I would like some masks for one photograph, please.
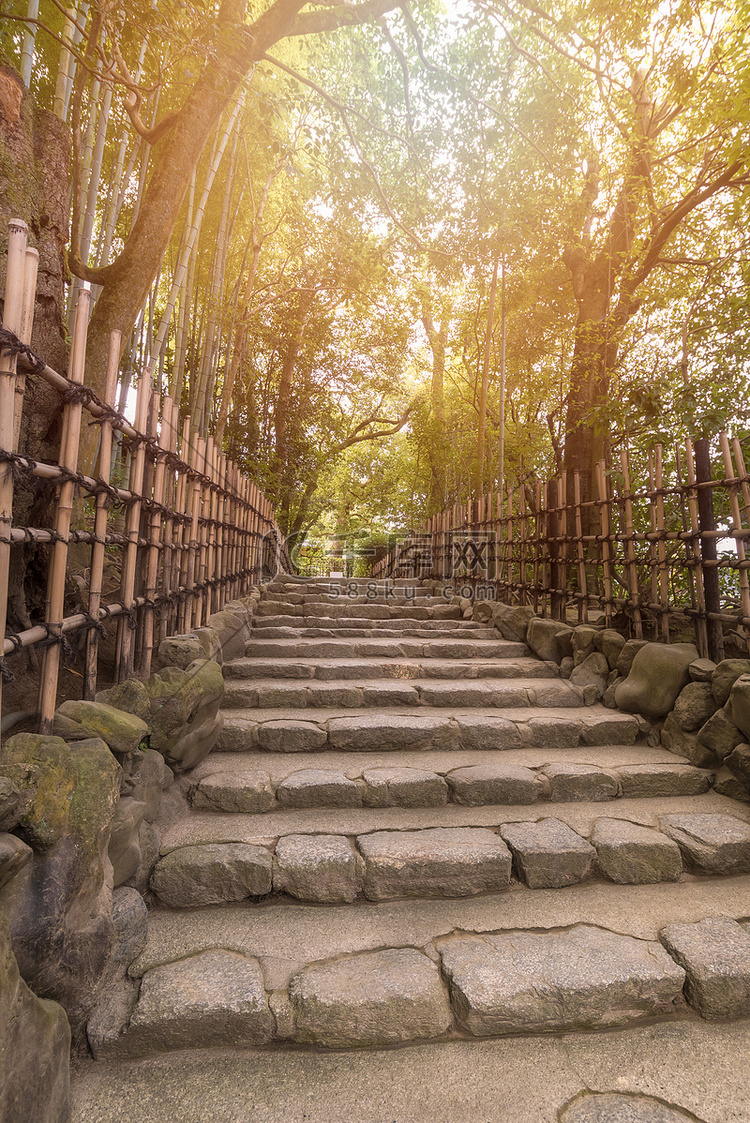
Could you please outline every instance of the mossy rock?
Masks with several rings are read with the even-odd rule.
[[[114,753],[126,755],[136,752],[146,740],[149,730],[146,722],[134,714],[101,701],[78,701],[70,700],[63,703],[58,709],[58,714],[67,719],[77,722],[85,732],[92,736],[100,737]]]

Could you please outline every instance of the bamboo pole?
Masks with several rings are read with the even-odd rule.
[[[665,527],[665,515],[663,490],[663,449],[660,443],[655,450],[655,480],[657,492],[656,507],[656,514],[657,530],[659,534],[657,554],[659,570],[659,589],[660,593],[659,602],[661,606],[660,633],[662,641],[666,643],[670,643],[669,608],[669,575],[667,563],[666,544],[664,537]]]
[[[655,479],[654,451],[649,449],[648,456],[649,486],[651,497],[649,505],[650,533],[648,541],[648,550],[652,605],[655,606],[660,603],[659,590],[659,572],[657,548],[658,528],[656,505],[654,492],[656,488]],[[656,625],[656,639],[661,637],[662,616],[659,612]]]
[[[18,335],[21,341],[28,346],[31,342],[35,309],[35,301],[39,259],[39,253],[36,249],[27,246],[25,253],[23,301],[21,320]],[[12,450],[17,451],[19,444],[26,379],[25,371],[16,369],[16,375]]]
[[[161,590],[166,598],[170,596],[176,587],[174,568],[177,524],[173,514],[177,511],[176,501],[176,480],[174,468],[165,467],[164,502],[170,514],[165,515],[163,541]],[[162,436],[163,446],[171,456],[175,454],[177,434],[175,426],[176,414],[175,404],[169,395],[164,395],[162,405]],[[175,631],[176,615],[173,605],[169,600],[165,599],[160,610],[158,639],[159,645]]]
[[[192,488],[188,474],[182,471],[178,477],[176,486],[177,508],[182,517],[177,528],[178,556],[176,563],[178,569],[177,584],[183,591],[178,610],[178,631],[183,634],[189,630],[187,618],[189,596],[187,592],[189,564],[189,544],[190,532],[188,516],[192,508]],[[189,462],[190,438],[190,416],[184,417],[180,445],[180,458],[185,463]]]
[[[121,600],[129,613],[134,610],[133,606],[138,549],[142,491],[146,456],[145,444],[141,441],[131,456],[129,489],[134,498],[128,508],[125,533],[129,543],[125,549],[121,587]],[[117,677],[120,682],[132,673],[134,653],[134,630],[132,618],[128,617],[118,622],[118,657]],[[145,370],[139,377],[137,394],[135,428],[140,433],[144,433],[146,429],[151,390],[149,373]]]
[[[692,441],[688,438],[686,442],[686,474],[689,488],[688,497],[688,504],[690,516],[692,549],[695,575],[695,595],[698,614],[695,622],[697,646],[702,657],[708,655],[708,636],[703,575],[702,555],[700,545],[700,529],[695,468]]]
[[[192,493],[190,497],[190,534],[188,552],[188,571],[186,585],[189,594],[186,610],[186,630],[190,632],[195,618],[196,626],[200,626],[200,606],[195,586],[199,563],[198,555],[200,528],[200,518],[202,499],[202,486],[199,478],[193,478],[192,483]],[[202,437],[197,437],[190,451],[190,465],[197,472],[201,472],[202,452],[205,442]]]
[[[101,602],[108,516],[107,493],[103,491],[96,497],[94,527],[95,540],[92,547],[89,588],[88,613],[92,623],[98,623]],[[98,628],[91,626],[86,637],[83,695],[84,700],[93,700],[96,692],[99,637]],[[113,407],[115,399],[121,339],[121,333],[115,330],[111,332],[107,367],[104,402]],[[112,455],[113,432],[110,419],[105,416],[100,425],[99,472],[100,479],[106,484],[110,483]]]
[[[739,476],[735,476],[729,439],[726,433],[722,432],[720,436],[720,442],[726,477],[729,482],[728,487],[731,513],[735,532],[743,529],[739,498],[740,487]],[[740,601],[743,617],[750,617],[750,584],[748,576],[748,570],[743,565],[746,559],[746,549],[744,537],[738,536],[734,538],[738,561],[740,564],[739,573]],[[744,625],[737,630],[744,636],[746,644],[750,651],[750,634]],[[744,476],[744,463],[742,467]]]
[[[27,227],[25,221],[12,219],[8,224],[8,248],[3,323],[4,328],[17,334],[22,330],[26,260]],[[0,636],[4,637],[7,617],[13,496],[13,476],[8,463],[0,472]],[[16,356],[0,351],[0,448],[11,453],[15,453],[14,424],[16,369]],[[0,674],[0,706],[2,701],[2,674]]]
[[[611,627],[613,603],[612,555],[611,540],[611,498],[607,484],[608,478],[606,474],[604,461],[598,461],[596,467],[596,478],[599,504],[602,547],[602,558],[605,622],[607,627]]]
[[[533,593],[534,611],[537,615],[539,610],[540,591],[541,551],[542,541],[541,530],[543,494],[541,482],[537,482],[535,490],[536,508],[534,518],[535,523],[533,545],[533,554],[534,558],[533,569],[534,589]]]
[[[575,527],[577,579],[578,589],[581,598],[579,602],[579,620],[583,623],[588,623],[588,594],[585,552],[583,540],[583,529],[580,474],[579,469],[574,469],[573,476],[574,521]]]
[[[161,532],[166,519],[159,508],[164,506],[166,481],[166,461],[164,456],[159,456],[154,467],[153,480],[153,495],[154,505],[149,516],[147,536],[149,543],[147,555],[145,589],[146,604],[143,614],[143,646],[140,662],[140,672],[145,678],[150,674],[154,645],[155,619],[155,599],[158,586],[160,556],[165,548],[166,534]],[[165,453],[168,449],[168,438],[165,425],[163,421],[158,436],[158,445]],[[162,414],[170,412],[170,406],[165,403]],[[155,407],[158,412],[159,395],[154,398]]]
[[[642,617],[639,601],[638,580],[634,544],[634,530],[629,467],[627,453],[623,448],[621,455],[621,464],[623,475],[623,497],[625,524],[625,565],[633,613],[635,633],[635,638],[643,639]]]
[[[45,619],[47,634],[52,643],[45,650],[41,673],[39,697],[40,733],[52,732],[59,673],[62,635],[61,627],[64,616],[64,598],[68,553],[68,536],[70,529],[76,487],[74,480],[63,480],[57,500],[55,518],[56,539],[52,552],[45,609]],[[91,295],[86,291],[81,291],[78,297],[70,359],[70,382],[83,384],[88,323]],[[72,473],[77,471],[81,428],[82,404],[72,401],[64,405],[60,460],[63,469]],[[12,425],[12,408],[10,414]]]

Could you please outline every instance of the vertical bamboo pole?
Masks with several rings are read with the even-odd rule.
[[[186,631],[190,631],[195,623],[196,627],[200,626],[200,605],[197,594],[196,585],[199,562],[198,556],[202,494],[202,484],[200,478],[193,478],[191,482],[190,503],[190,521],[188,555],[188,568],[186,585],[189,594],[186,604]],[[190,466],[197,472],[201,472],[203,438],[197,437],[190,451]]]
[[[27,246],[25,253],[23,301],[20,327],[17,333],[23,343],[29,345],[31,342],[35,309],[35,302],[39,257],[39,252],[35,249]],[[17,370],[16,376],[12,451],[16,451],[18,447],[22,417],[22,411],[25,391],[26,377],[25,372]]]
[[[623,448],[621,455],[621,463],[623,475],[625,528],[625,564],[633,611],[635,635],[637,639],[643,638],[642,616],[639,601],[638,580],[634,544],[634,532],[629,467],[627,453]]]
[[[107,494],[103,492],[96,496],[94,526],[95,541],[92,548],[90,574],[88,610],[92,625],[98,624],[102,590],[108,517]],[[96,692],[99,637],[97,627],[91,626],[87,634],[86,640],[83,696],[84,700],[93,700]],[[116,330],[111,332],[106,377],[104,400],[107,405],[114,406],[116,391],[121,338],[121,333]],[[105,416],[100,422],[99,467],[99,478],[106,484],[110,483],[111,473],[113,434],[111,420]]]
[[[726,432],[721,432],[720,441],[726,477],[732,481],[729,485],[730,508],[735,531],[739,532],[743,529],[739,498],[740,485],[739,480],[735,475],[729,440]],[[748,569],[743,567],[746,560],[746,552],[745,539],[740,535],[735,538],[735,547],[739,564],[739,575],[740,601],[743,617],[750,617],[750,585],[748,577]],[[744,635],[746,643],[750,650],[750,636],[747,627],[743,625],[739,632]]]
[[[670,643],[669,608],[669,573],[667,563],[667,558],[665,534],[665,518],[664,497],[662,493],[663,485],[663,449],[660,443],[655,450],[655,480],[657,492],[656,511],[657,530],[659,534],[657,556],[658,556],[661,615],[660,627],[661,639],[666,643]]]
[[[161,589],[165,597],[169,597],[175,589],[175,568],[177,537],[180,526],[171,513],[164,519],[164,533]],[[169,394],[163,396],[162,413],[162,437],[163,445],[169,454],[174,455],[176,448],[176,405]],[[176,615],[172,603],[168,600],[164,600],[160,611],[158,640],[160,644],[175,631]],[[165,466],[164,502],[169,511],[176,512],[176,481],[174,468]]]
[[[145,678],[150,674],[154,645],[155,619],[155,600],[158,584],[160,560],[164,561],[166,546],[166,533],[165,518],[160,508],[164,506],[166,483],[166,461],[163,455],[157,458],[154,468],[153,499],[155,504],[150,513],[148,532],[148,548],[146,569],[144,622],[143,629],[144,635],[140,666],[141,673]],[[162,412],[162,422],[158,437],[159,448],[167,452],[169,440],[166,423],[171,412],[171,400],[165,397]],[[161,613],[166,617],[167,605],[165,601]],[[156,395],[157,409],[159,396]]]
[[[128,614],[133,610],[134,595],[140,532],[141,499],[143,486],[146,452],[144,442],[139,442],[130,459],[130,471],[128,488],[133,498],[128,506],[125,532],[126,542],[121,583],[121,601]],[[133,668],[135,631],[132,620],[129,615],[118,620],[118,659],[117,677],[120,682],[131,675]],[[135,423],[134,427],[139,434],[144,434],[147,425],[151,388],[148,372],[141,372],[138,382]]]
[[[520,562],[520,583],[519,604],[526,605],[528,596],[527,547],[529,511],[523,484],[519,487],[519,506],[520,540],[519,552]]]
[[[709,658],[719,663],[724,657],[722,623],[717,617],[721,610],[720,582],[717,561],[716,519],[714,509],[709,439],[701,438],[695,441],[695,473],[697,488],[697,502],[706,616],[706,624]]]
[[[4,328],[18,335],[22,328],[27,231],[25,221],[12,219],[8,225],[9,236],[3,322]],[[0,637],[4,638],[7,616],[7,603],[8,599],[13,495],[13,478],[9,463],[0,470]],[[0,449],[10,453],[15,452],[14,422],[16,371],[16,356],[0,352]],[[2,699],[2,677],[0,673],[0,706]]]
[[[697,647],[702,657],[708,656],[708,638],[702,557],[700,545],[700,529],[695,470],[692,441],[688,438],[686,442],[686,475],[688,483],[688,503],[690,516],[692,549],[695,575],[695,590],[696,606],[698,614],[695,621]]]
[[[55,515],[55,540],[52,553],[45,610],[45,620],[49,638],[54,642],[44,650],[39,696],[40,732],[49,734],[52,730],[60,663],[65,584],[68,554],[68,543],[76,484],[71,480],[63,480],[58,496]],[[69,378],[75,384],[83,384],[88,321],[91,297],[89,292],[82,290],[78,296],[71,349]],[[77,472],[80,439],[82,406],[80,402],[70,402],[64,406],[60,459],[60,466],[70,472]],[[11,426],[13,414],[11,404],[10,415]]]
[[[190,629],[187,621],[188,601],[189,536],[190,534],[188,517],[191,509],[192,497],[192,487],[187,472],[181,470],[177,482],[177,508],[182,516],[178,529],[178,557],[177,562],[179,574],[177,580],[182,593],[178,611],[178,628],[180,633],[185,633]],[[183,463],[188,463],[190,444],[190,416],[184,418],[180,446],[180,458]]]
[[[600,525],[602,544],[602,560],[605,622],[607,627],[611,627],[613,604],[612,555],[611,542],[611,497],[608,486],[604,461],[598,461],[596,467],[596,476],[600,516]]]
[[[507,516],[505,520],[506,540],[506,593],[507,603],[512,603],[513,579],[513,552],[514,518],[513,496],[512,489],[508,486],[507,493],[507,502],[506,506]],[[502,511],[502,488],[499,493],[501,507]]]
[[[648,457],[649,481],[649,488],[651,493],[649,508],[650,533],[648,541],[648,548],[651,594],[651,601],[654,606],[659,602],[659,572],[657,546],[658,532],[658,524],[656,506],[656,497],[654,493],[656,489],[655,478],[655,455],[653,450],[649,450]],[[662,616],[660,612],[656,618],[656,638],[661,638]]]
[[[207,569],[203,580],[212,581],[216,576],[216,526],[215,522],[218,509],[218,493],[216,487],[211,487],[207,492],[206,498],[207,502],[208,520],[206,531],[207,548],[206,553],[206,563]],[[213,437],[209,436],[207,441],[206,462],[206,472],[216,484],[217,472],[217,465]],[[220,589],[209,583],[205,588],[206,614],[207,619],[216,608],[216,598]]]
[[[573,490],[576,551],[577,583],[580,597],[579,604],[579,620],[583,623],[588,623],[588,593],[584,543],[583,541],[581,493],[580,471],[576,468],[573,473]]]
[[[542,542],[541,533],[543,490],[541,482],[537,482],[535,489],[535,495],[536,509],[534,515],[533,564],[533,603],[535,615],[539,613],[540,593],[541,548]]]

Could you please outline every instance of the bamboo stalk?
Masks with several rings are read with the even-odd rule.
[[[541,562],[540,558],[542,542],[541,529],[543,495],[541,482],[537,482],[535,490],[536,508],[534,516],[535,527],[534,525],[533,554],[534,558],[533,569],[534,589],[533,593],[534,611],[538,615],[540,598],[540,576]]]
[[[200,529],[199,521],[202,501],[202,487],[200,479],[196,478],[192,480],[192,488],[190,493],[190,534],[188,552],[188,571],[186,585],[189,595],[186,605],[186,630],[190,632],[195,617],[196,626],[200,626],[200,607],[196,586],[199,561],[198,556]],[[190,451],[190,464],[197,472],[201,472],[202,456],[202,447],[206,444],[202,437],[197,437]]]
[[[3,327],[17,334],[22,330],[26,265],[26,246],[28,229],[24,221],[12,219],[8,224],[8,248],[3,323]],[[13,477],[9,465],[0,471],[0,636],[4,637],[7,618],[13,496]],[[16,357],[0,351],[0,448],[12,453],[16,450],[14,421],[16,373]],[[0,706],[2,701],[2,677],[0,673]]]
[[[61,649],[61,627],[64,616],[64,598],[68,551],[67,537],[70,529],[75,493],[75,481],[65,479],[61,484],[55,511],[55,532],[60,536],[54,543],[51,560],[45,609],[46,631],[53,642],[45,650],[41,674],[39,697],[40,732],[49,734],[52,730],[59,673]],[[83,383],[88,322],[91,297],[89,292],[81,291],[78,298],[70,359],[69,381],[78,384]],[[64,405],[60,460],[61,467],[70,472],[77,471],[81,428],[82,404],[74,401]]]
[[[138,549],[141,502],[146,455],[145,445],[141,442],[131,456],[129,488],[134,498],[128,508],[125,532],[128,542],[125,549],[121,587],[121,600],[129,612],[133,607]],[[132,673],[134,654],[134,629],[129,618],[118,622],[118,657],[117,677],[120,682]],[[139,377],[137,395],[135,429],[141,433],[145,433],[151,392],[150,378],[145,370]]]
[[[181,472],[178,477],[176,489],[177,501],[177,509],[183,517],[178,524],[178,576],[177,583],[185,592],[185,596],[181,599],[178,610],[178,629],[181,634],[189,630],[187,619],[189,597],[187,593],[189,564],[189,550],[190,528],[186,517],[192,508],[192,487],[189,476],[185,472]],[[190,416],[184,418],[180,444],[180,455],[183,462],[189,462],[190,438]]]
[[[704,658],[708,653],[708,639],[704,590],[702,555],[700,547],[700,530],[694,458],[692,442],[688,437],[686,441],[686,474],[689,488],[688,497],[688,504],[690,516],[692,547],[695,577],[695,593],[698,616],[695,622],[697,647]]]
[[[146,678],[150,673],[154,647],[155,615],[154,600],[158,585],[160,553],[166,544],[166,533],[162,537],[162,528],[166,520],[158,507],[164,506],[166,481],[166,462],[164,456],[159,456],[154,467],[153,498],[155,506],[152,510],[148,522],[147,537],[149,541],[147,556],[145,590],[146,605],[143,614],[143,646],[140,663],[141,674]],[[168,448],[168,437],[163,422],[158,435],[158,446],[166,452]],[[154,399],[155,404],[160,401],[157,394]],[[168,413],[169,407],[164,406]]]
[[[726,433],[722,432],[720,436],[720,442],[726,477],[730,482],[728,486],[731,513],[735,531],[740,531],[742,527],[742,519],[739,498],[740,487],[739,474],[735,476],[729,439]],[[746,548],[744,539],[738,536],[734,538],[739,565],[740,602],[743,616],[750,617],[750,583],[747,569],[742,566],[746,559]],[[750,651],[750,635],[744,626],[738,629],[745,639],[746,644]],[[741,475],[745,475],[743,463]]]
[[[665,527],[665,520],[664,497],[661,493],[663,486],[663,452],[662,445],[658,444],[655,450],[655,480],[657,492],[656,507],[656,522],[659,535],[657,552],[659,571],[659,585],[661,610],[660,627],[660,637],[664,643],[670,643],[669,608],[669,576],[667,564],[666,545],[664,537]]]
[[[659,571],[657,549],[657,539],[658,535],[657,516],[655,498],[652,498],[649,504],[649,515],[651,532],[648,541],[648,550],[652,605],[659,603]],[[654,451],[650,449],[648,455],[649,487],[652,497],[656,487],[655,481],[654,458]],[[662,614],[657,617],[656,628],[656,639],[661,637]]]
[[[174,469],[167,468],[165,463],[164,503],[170,513],[166,515],[164,520],[161,588],[163,594],[168,597],[175,589],[175,576],[174,571],[176,522],[174,516],[176,509],[176,482]],[[164,395],[162,403],[162,434],[163,446],[172,456],[176,451],[175,407],[170,395]],[[159,645],[175,631],[176,615],[173,605],[167,601],[160,610],[158,639]]]
[[[642,616],[639,601],[638,581],[633,536],[634,532],[629,467],[627,453],[623,448],[621,455],[621,464],[623,475],[623,498],[625,522],[625,564],[634,620],[635,636],[638,640],[643,638]]]
[[[89,588],[88,614],[92,621],[98,622],[102,590],[108,515],[106,491],[96,497],[94,525],[95,540],[92,547]],[[92,700],[96,694],[99,634],[94,626],[87,631],[86,641],[83,695],[84,700]],[[115,330],[111,333],[104,398],[105,404],[112,406],[115,399],[121,338],[121,333]],[[99,476],[106,485],[110,482],[113,432],[111,422],[106,416],[102,421],[99,451]]]
[[[604,461],[598,461],[596,467],[596,479],[599,503],[601,536],[602,542],[602,557],[605,622],[607,627],[611,627],[613,601],[612,556],[610,537],[611,533],[611,498],[608,487]]]
[[[28,345],[31,343],[35,310],[35,301],[39,259],[39,253],[36,249],[27,246],[25,253],[22,314],[18,335],[22,342]],[[26,381],[25,371],[16,369],[12,451],[18,450]]]
[[[580,471],[576,468],[573,473],[574,517],[576,544],[576,562],[578,591],[581,597],[579,601],[579,620],[583,623],[588,623],[588,591],[585,552],[583,539]]]

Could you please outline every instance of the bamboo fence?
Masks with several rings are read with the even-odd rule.
[[[269,500],[212,441],[192,432],[189,416],[179,425],[177,404],[167,395],[155,395],[148,370],[139,377],[133,426],[115,408],[120,335],[113,331],[103,401],[83,381],[91,294],[83,289],[78,295],[67,378],[46,365],[30,348],[38,255],[28,247],[26,223],[14,219],[10,224],[3,326],[0,343],[0,635],[4,636],[0,682],[13,677],[14,658],[29,647],[42,649],[38,711],[40,732],[50,732],[57,699],[61,659],[67,656],[71,633],[85,636],[81,696],[91,700],[96,693],[101,640],[108,636],[109,621],[116,630],[114,681],[122,681],[135,673],[148,677],[155,648],[166,636],[199,628],[228,601],[242,596],[265,575],[292,568]],[[49,551],[48,583],[43,621],[15,634],[6,635],[11,550],[44,545]],[[17,450],[26,377],[41,378],[60,393],[62,435],[57,463],[38,462]],[[53,490],[51,527],[13,525],[13,493],[33,480],[46,481]],[[86,423],[100,427],[96,474],[88,475],[80,469],[81,434]],[[72,562],[85,574],[85,610],[65,615]],[[116,432],[121,446],[116,461],[113,457]],[[105,579],[105,572],[120,574],[117,580]]]
[[[712,439],[688,440],[667,457],[663,446],[654,447],[645,458],[623,452],[617,465],[597,464],[594,499],[583,502],[579,473],[515,487],[445,509],[403,540],[372,568],[373,578],[426,577],[441,579],[458,594],[530,606],[540,615],[575,623],[595,618],[634,637],[666,642],[694,639],[701,654],[718,661],[723,658],[726,634],[750,651],[750,589],[747,544],[750,533],[750,482],[741,441],[722,433]],[[634,463],[643,481],[633,487]]]

